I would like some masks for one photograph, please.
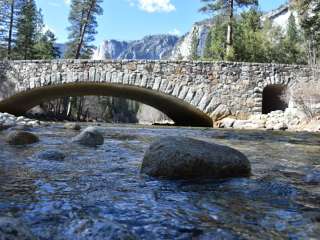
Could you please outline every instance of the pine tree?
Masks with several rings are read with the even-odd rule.
[[[239,8],[251,6],[255,5],[256,7],[258,4],[258,0],[200,0],[205,3],[205,4],[206,5],[199,10],[203,12],[216,13],[222,12],[223,14],[227,16],[227,26],[226,47],[226,58],[232,59],[233,57],[233,32],[234,12],[236,8]]]
[[[35,54],[35,58],[38,59],[55,59],[59,57],[60,55],[59,49],[55,46],[56,39],[54,33],[53,33],[49,30],[47,30],[44,35],[42,33],[40,38],[34,46]]]
[[[2,50],[2,54],[0,54],[0,58],[6,58],[11,59],[12,57],[12,49],[14,45],[16,36],[17,26],[17,20],[19,16],[22,2],[22,0],[1,0],[0,3],[0,47]]]
[[[97,24],[96,15],[102,15],[103,11],[100,5],[103,0],[72,0],[71,6],[71,10],[69,16],[70,27],[68,27],[69,35],[68,49],[66,55],[69,58],[76,58],[74,59],[83,58],[87,58],[91,56],[94,48],[91,44],[94,39],[96,32]]]
[[[294,0],[293,3],[294,7],[298,10],[301,24],[302,28],[303,28],[308,47],[308,60],[310,64],[316,64],[318,59],[320,59],[320,0]]]
[[[21,10],[20,16],[18,20],[17,26],[18,30],[17,32],[16,49],[16,53],[18,58],[23,59],[34,59],[35,55],[34,46],[36,42],[38,18],[38,14],[35,2],[34,0],[25,0],[22,5]]]
[[[220,16],[215,16],[213,20],[214,24],[210,30],[206,40],[204,52],[204,57],[205,59],[216,60],[224,60],[225,58],[226,37],[225,33],[227,29],[227,25],[223,18]]]
[[[305,57],[306,57],[302,48],[303,44],[301,36],[299,33],[296,22],[296,18],[291,14],[288,20],[288,23],[286,35],[284,39],[283,40],[283,46],[284,50],[283,54],[286,56],[285,61],[285,63],[292,64],[303,64],[307,61],[305,61]]]

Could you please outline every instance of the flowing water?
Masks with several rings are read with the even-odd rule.
[[[104,145],[96,148],[89,148],[71,143],[70,138],[76,135],[75,131],[63,129],[62,125],[56,124],[51,126],[33,130],[41,139],[40,143],[23,147],[15,147],[7,145],[4,140],[6,132],[0,132],[0,216],[8,216],[21,219],[39,239],[109,239],[150,239],[320,239],[320,185],[307,183],[304,178],[313,168],[320,165],[320,134],[253,131],[237,131],[194,128],[123,126],[103,125],[105,140]],[[207,179],[189,181],[185,180],[173,181],[142,176],[139,171],[144,152],[151,142],[161,136],[171,135],[188,136],[231,146],[243,152],[252,163],[253,175],[249,178],[218,180]],[[62,151],[67,157],[63,160],[46,160],[39,158],[39,152],[54,149]]]

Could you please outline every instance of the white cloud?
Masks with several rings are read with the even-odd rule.
[[[64,0],[64,3],[68,5],[70,5],[71,1],[72,0]]]
[[[162,12],[171,12],[176,10],[176,7],[172,4],[171,0],[128,0],[130,6],[134,6],[137,4],[140,9],[144,11],[149,13]]]
[[[180,36],[181,35],[181,31],[175,28],[174,30],[173,28],[173,30],[169,32],[169,34],[174,35]]]

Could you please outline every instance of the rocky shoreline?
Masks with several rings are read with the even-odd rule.
[[[320,132],[320,119],[308,120],[306,118],[302,113],[296,110],[288,109],[285,111],[280,110],[271,112],[268,114],[263,114],[253,115],[246,120],[241,120],[231,117],[227,117],[215,123],[215,127],[221,128],[234,129],[262,130],[270,130],[295,131]]]
[[[46,125],[45,123],[41,122],[38,120],[32,119],[22,116],[17,117],[8,113],[0,113],[0,130],[3,130],[11,128],[22,128],[20,129],[31,127],[38,127],[41,125]]]
[[[320,119],[315,119],[311,121],[307,121],[303,115],[299,112],[290,110],[282,111],[274,111],[267,114],[252,115],[249,119],[244,120],[238,119],[231,117],[227,117],[215,122],[215,128],[233,129],[242,130],[264,130],[287,131],[292,131],[294,132],[299,131],[316,132],[320,132]],[[10,128],[23,130],[25,128],[30,128],[35,127],[46,126],[50,123],[42,121],[21,116],[17,117],[8,113],[0,113],[0,130],[10,129]]]

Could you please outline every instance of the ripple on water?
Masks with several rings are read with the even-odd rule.
[[[55,126],[35,130],[41,139],[41,143],[28,147],[11,147],[4,143],[4,133],[0,133],[0,215],[20,218],[29,226],[33,233],[41,239],[112,239],[121,236],[125,239],[284,239],[304,239],[317,238],[320,234],[320,193],[319,186],[305,181],[305,176],[320,163],[320,139],[319,135],[304,133],[280,133],[249,131],[211,130],[196,128],[165,128],[105,127],[105,144],[93,149],[70,143],[70,139],[77,133]],[[231,146],[243,152],[251,160],[254,174],[251,178],[227,179],[222,181],[207,179],[170,181],[156,179],[138,175],[144,151],[151,141],[159,137],[170,135],[188,136]],[[50,158],[44,159],[38,152],[56,150],[65,154],[65,159],[58,161]]]

